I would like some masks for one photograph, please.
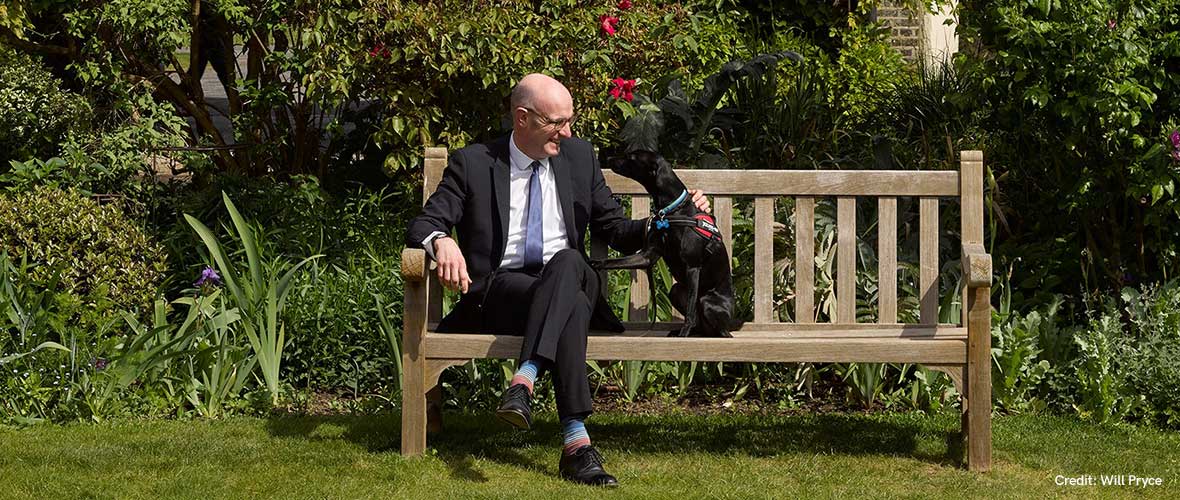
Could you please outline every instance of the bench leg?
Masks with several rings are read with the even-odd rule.
[[[424,453],[426,444],[427,408],[425,381],[425,360],[420,359],[403,363],[404,370],[402,394],[403,402],[402,406],[401,453],[406,456],[416,456]]]
[[[436,385],[425,393],[426,402],[426,427],[427,433],[440,433],[443,429],[442,410],[443,400],[443,395],[441,385]]]
[[[965,411],[965,428],[967,436],[967,464],[970,471],[987,472],[991,466],[992,438],[991,434],[991,360],[990,345],[991,341],[990,322],[990,287],[981,287],[968,290],[968,340],[967,389]]]
[[[426,415],[427,363],[425,345],[427,296],[425,284],[421,281],[406,280],[405,287],[404,322],[402,356],[402,408],[401,451],[404,456],[414,456],[423,454],[426,446]],[[403,260],[403,269],[408,265]]]

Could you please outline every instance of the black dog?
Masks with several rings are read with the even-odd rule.
[[[636,150],[625,157],[610,159],[609,168],[616,173],[635,180],[645,187],[652,198],[652,213],[643,250],[634,255],[594,263],[601,269],[648,269],[650,278],[650,268],[662,256],[676,282],[669,292],[670,301],[685,318],[684,326],[669,335],[688,336],[716,336],[729,337],[729,331],[740,328],[740,322],[733,322],[733,288],[728,254],[712,215],[698,210],[691,200],[685,187],[668,162],[655,153]]]

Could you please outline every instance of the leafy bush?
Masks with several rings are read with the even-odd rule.
[[[992,324],[993,398],[997,406],[1009,411],[1035,410],[1043,407],[1043,401],[1036,399],[1034,391],[1052,368],[1047,360],[1039,359],[1041,349],[1039,344],[1040,330],[1056,320],[1052,317],[1043,317],[1037,310],[1024,315],[1013,313],[1005,316],[997,312],[993,313]]]
[[[1180,282],[1174,280],[1157,286],[1144,287],[1142,291],[1129,288],[1123,290],[1122,297],[1129,322],[1125,348],[1119,359],[1120,370],[1133,390],[1144,397],[1148,406],[1148,417],[1173,426],[1180,426]]]
[[[299,339],[289,351],[284,378],[296,386],[321,390],[348,389],[353,395],[400,387],[400,354],[402,289],[399,257],[383,257],[367,252],[337,263],[313,262],[297,277],[289,296],[285,316],[289,331]]]
[[[30,56],[11,52],[0,44],[0,172],[6,171],[10,161],[22,161],[32,158],[46,158],[57,155],[65,138],[84,128],[89,118],[89,106],[83,97],[64,89],[61,81],[56,78]]]
[[[378,8],[381,21],[367,32],[378,51],[370,60],[370,86],[366,92],[382,100],[388,108],[374,139],[389,146],[386,167],[392,171],[416,167],[423,143],[459,147],[503,130],[504,102],[514,82],[528,72],[543,72],[559,78],[570,90],[581,117],[575,127],[575,134],[595,141],[600,146],[609,146],[615,139],[610,131],[618,129],[616,102],[607,93],[613,77],[651,82],[674,71],[689,76],[685,86],[693,89],[707,72],[742,54],[743,47],[736,21],[743,15],[726,2],[636,2],[631,9],[619,13],[614,0],[587,2],[561,0],[539,3],[505,2],[492,9],[471,9],[469,3],[449,0],[438,2],[392,2]],[[613,37],[601,30],[599,15],[611,15],[622,19]]]
[[[1076,375],[1078,388],[1077,401],[1074,407],[1081,416],[1101,423],[1122,421],[1137,407],[1135,398],[1126,381],[1126,375],[1118,366],[1127,361],[1125,356],[1130,354],[1126,348],[1118,315],[1104,314],[1090,322],[1089,328],[1082,330],[1074,339],[1078,349],[1078,357],[1073,368]]]
[[[0,195],[0,246],[12,255],[22,255],[41,265],[32,270],[32,280],[45,286],[59,275],[61,290],[80,300],[85,311],[100,313],[113,309],[146,311],[150,308],[167,267],[163,248],[134,223],[118,208],[112,205],[102,205],[72,190],[38,187],[28,192]],[[93,326],[95,320],[83,315],[83,321]]]
[[[1180,1],[1064,2],[1013,0],[960,2],[959,9],[970,17],[960,28],[966,50],[958,59],[980,90],[977,107],[988,112],[983,125],[995,137],[987,155],[996,175],[1007,224],[1000,226],[1011,245],[996,252],[1026,258],[1027,276],[1020,287],[1045,292],[1118,289],[1125,284],[1142,282],[1148,276],[1176,276],[1180,270],[1178,254],[1180,199],[1176,192],[1177,149],[1168,136],[1180,127],[1180,81],[1173,76],[1180,58]]]

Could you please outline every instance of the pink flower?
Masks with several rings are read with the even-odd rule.
[[[1180,149],[1179,149],[1172,151],[1171,155],[1174,161],[1179,162],[1180,162]]]
[[[624,11],[630,9],[632,6],[632,1],[630,0],[621,0],[618,4],[618,9]]]
[[[1174,130],[1170,135],[1170,140],[1172,144],[1174,149],[1180,149],[1180,130]]]
[[[603,32],[608,36],[614,36],[617,30],[617,25],[619,21],[619,17],[610,16],[605,14],[600,17],[600,26]]]
[[[371,57],[376,57],[382,53],[382,52],[387,50],[382,42],[377,42],[379,43],[368,52]]]
[[[616,78],[611,81],[613,86],[609,92],[613,99],[622,99],[631,102],[633,99],[633,91],[636,85],[636,80],[633,79],[627,80],[620,78]]]
[[[1117,26],[1117,22],[1113,19],[1111,19],[1107,21],[1107,28],[1111,30],[1114,30]]]

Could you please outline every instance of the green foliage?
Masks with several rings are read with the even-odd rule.
[[[1123,289],[1122,298],[1129,321],[1125,346],[1119,357],[1120,372],[1134,392],[1144,397],[1148,406],[1148,417],[1174,427],[1180,425],[1180,283],[1174,280],[1156,286],[1144,287],[1142,291],[1129,288]]]
[[[243,218],[227,195],[223,195],[223,200],[232,220],[231,238],[239,242],[247,260],[243,263],[229,259],[216,235],[198,219],[186,214],[185,218],[204,243],[211,259],[216,264],[233,304],[241,316],[241,327],[255,356],[273,404],[277,404],[280,393],[280,372],[284,349],[288,346],[284,321],[280,318],[294,277],[303,265],[321,256],[315,255],[293,264],[282,258],[265,260],[262,246],[257,240],[262,231],[251,225]]]
[[[29,56],[13,52],[0,44],[0,174],[7,170],[10,161],[23,161],[32,158],[46,158],[57,155],[65,138],[81,130],[89,119],[90,108],[82,96],[63,89],[62,82]]]
[[[1036,398],[1034,391],[1052,368],[1048,360],[1038,359],[1041,351],[1039,344],[1040,330],[1055,322],[1054,316],[1043,317],[1037,310],[1024,315],[1013,313],[992,312],[992,394],[996,405],[1005,410],[1015,412],[1041,409],[1045,404]]]
[[[1180,57],[1180,1],[1077,2],[1005,0],[961,2],[959,9],[971,16],[962,33],[964,46],[974,48],[960,56],[960,62],[980,88],[978,107],[990,111],[983,125],[994,135],[988,161],[997,171],[1006,222],[1002,228],[1014,245],[997,253],[1019,256],[1052,256],[1025,260],[1030,276],[1023,288],[1043,291],[1108,290],[1152,276],[1174,277],[1180,269],[1178,256],[1180,200],[1175,195],[1177,166],[1168,135],[1180,125],[1180,80],[1174,70]]]
[[[1129,352],[1125,351],[1119,317],[1103,313],[1073,338],[1079,351],[1075,367],[1078,387],[1077,402],[1074,406],[1080,416],[1102,423],[1123,421],[1135,408],[1137,399],[1132,395],[1125,376],[1118,368]]]
[[[307,265],[293,285],[284,314],[289,331],[298,333],[300,341],[291,346],[284,368],[284,379],[296,386],[323,390],[345,388],[354,395],[400,388],[400,355],[402,287],[399,258],[380,256],[369,251],[333,264],[320,259]]]
[[[502,130],[505,100],[514,82],[529,71],[555,75],[570,89],[581,117],[574,133],[606,148],[613,144],[620,104],[607,96],[610,80],[617,77],[649,82],[676,71],[694,78],[741,53],[736,21],[742,14],[720,2],[640,2],[622,15],[616,36],[606,36],[599,30],[598,15],[615,12],[615,0],[588,3],[564,0],[540,3],[508,2],[491,9],[471,9],[467,1],[419,2],[392,1],[377,7],[379,22],[367,33],[373,45],[390,51],[370,58],[371,82],[367,92],[382,99],[389,108],[374,138],[390,148],[384,164],[391,172],[415,167],[423,144],[461,146]]]
[[[767,81],[772,96],[777,88],[775,84],[776,67],[781,60],[788,59],[798,62],[802,59],[798,53],[788,52],[759,55],[747,61],[731,61],[722,66],[720,70],[704,79],[702,89],[694,96],[687,95],[679,78],[674,78],[667,82],[666,87],[656,89],[650,100],[642,97],[637,100],[638,109],[627,121],[619,136],[631,151],[638,149],[663,152],[666,157],[678,164],[700,164],[706,167],[732,166],[733,161],[725,162],[719,154],[701,156],[702,146],[713,134],[721,132],[723,144],[740,139],[734,137],[734,130],[740,122],[734,118],[738,111],[730,107],[717,108],[730,90],[748,80]]]
[[[114,205],[101,205],[75,191],[44,187],[21,193],[0,195],[0,245],[13,255],[22,255],[41,265],[31,270],[33,280],[46,286],[58,276],[60,290],[80,301],[79,318],[83,324],[93,326],[100,320],[96,318],[114,309],[129,310],[148,310],[167,269],[163,248]]]
[[[837,56],[833,69],[835,84],[832,89],[832,99],[836,102],[844,120],[853,126],[866,122],[886,100],[880,97],[891,94],[913,76],[899,52],[891,46],[885,34],[888,29],[871,26],[866,26],[842,32],[842,47]]]

